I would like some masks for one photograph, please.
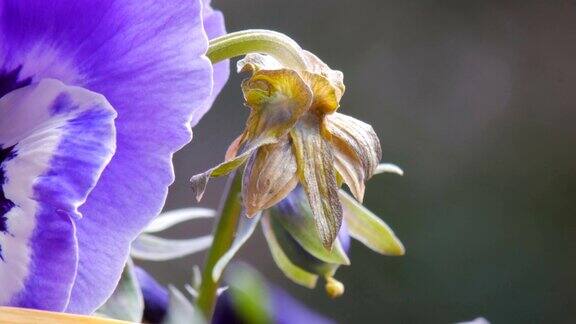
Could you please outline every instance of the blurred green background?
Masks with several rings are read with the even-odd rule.
[[[357,242],[352,246],[350,267],[341,268],[335,276],[346,284],[346,294],[338,300],[328,300],[321,287],[313,291],[291,284],[275,267],[259,229],[239,256],[257,267],[264,275],[316,309],[342,323],[451,323],[483,316],[495,323],[572,323],[576,317],[576,151],[576,1],[408,1],[214,0],[214,5],[225,13],[229,32],[249,28],[265,28],[285,32],[334,68],[344,71],[347,88],[340,110],[372,124],[381,138],[385,161],[399,164],[407,174],[403,177],[385,175],[369,181],[365,203],[391,226],[408,249],[406,257],[380,257]],[[229,83],[209,113],[194,130],[194,142],[175,156],[177,181],[170,194],[166,209],[196,205],[188,186],[189,176],[220,162],[227,146],[243,128],[248,109],[242,106],[240,78],[233,72]],[[203,254],[166,264],[145,263],[163,282],[181,284],[189,279],[191,264],[203,264]],[[211,222],[194,222],[172,232],[176,238],[209,232]],[[225,180],[212,181],[201,205],[216,208]]]

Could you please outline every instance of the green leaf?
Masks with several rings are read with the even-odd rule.
[[[184,323],[197,324],[207,324],[206,320],[203,317],[200,312],[196,311],[194,307],[190,302],[179,290],[172,286],[168,286],[169,292],[169,303],[166,315],[161,324],[180,324]]]
[[[332,263],[325,262],[315,257],[306,251],[284,228],[278,221],[273,218],[270,218],[270,224],[278,243],[288,258],[297,266],[309,272],[323,276],[332,276],[340,265]]]
[[[269,219],[269,215],[266,215],[261,222],[263,231],[274,261],[278,267],[289,279],[298,284],[308,288],[315,288],[318,279],[317,275],[309,272],[295,265],[283,251],[272,229]]]
[[[396,236],[390,227],[378,217],[359,203],[352,197],[342,190],[339,193],[344,209],[344,217],[351,236],[361,242],[374,251],[385,255],[396,256],[403,255],[405,252],[404,246]]]
[[[146,228],[143,232],[146,233],[153,233],[160,232],[180,223],[194,219],[211,218],[215,217],[216,211],[212,209],[202,208],[183,208],[164,212],[157,216]]]
[[[140,234],[132,244],[131,252],[131,256],[138,259],[153,261],[163,261],[182,257],[207,249],[212,243],[212,236],[210,235],[200,237],[191,239],[166,239],[147,234]]]
[[[230,284],[230,293],[235,312],[243,319],[242,323],[261,324],[267,324],[272,323],[270,311],[271,308],[268,287],[264,284],[265,280],[253,269],[246,265],[236,265],[232,270],[227,280]]]
[[[270,216],[279,222],[307,252],[324,262],[349,265],[351,262],[337,239],[332,250],[328,250],[323,246],[315,226],[315,221],[306,196],[301,189],[295,189],[283,204],[287,204],[285,208],[277,206],[269,209]]]
[[[97,312],[111,318],[133,322],[140,322],[143,315],[144,303],[141,290],[134,273],[132,261],[130,259],[126,264],[117,287],[110,298],[106,302]]]

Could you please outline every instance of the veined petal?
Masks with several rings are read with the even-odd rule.
[[[261,137],[254,141],[250,142],[242,153],[202,173],[192,176],[190,180],[193,192],[198,202],[202,199],[202,198],[209,180],[212,177],[218,177],[230,174],[232,172],[245,163],[258,149],[264,145],[276,143],[277,139],[274,137]]]
[[[331,145],[321,136],[320,121],[316,115],[308,114],[306,119],[301,119],[297,126],[290,132],[296,157],[300,181],[306,192],[322,242],[327,249],[331,249],[339,231],[342,220],[342,208],[338,196],[338,189],[334,167],[334,158]]]
[[[242,195],[243,199],[243,204],[249,217],[261,210],[268,208],[272,206],[285,197],[295,188],[298,182],[296,163],[289,140],[287,138],[279,143],[266,145],[260,148],[251,158],[247,164],[243,177]]]
[[[196,125],[200,119],[208,110],[212,105],[215,99],[224,86],[228,79],[230,71],[230,64],[229,60],[225,60],[212,65],[213,73],[213,86],[210,98],[206,101],[202,107],[195,111],[192,121],[192,125]],[[209,39],[221,36],[227,33],[224,22],[224,18],[222,12],[215,10],[210,6],[211,0],[203,0],[202,13],[204,29]]]
[[[384,255],[389,255],[393,256],[404,255],[405,251],[404,246],[394,233],[390,227],[378,217],[363,206],[345,192],[340,190],[340,196],[344,209],[344,216],[350,236],[356,239],[374,251]]]
[[[191,140],[190,122],[196,122],[205,110],[212,94],[212,66],[204,55],[207,48],[207,39],[203,21],[201,0],[178,0],[167,2],[152,0],[101,0],[53,0],[49,1],[20,0],[0,2],[0,74],[18,71],[16,82],[34,82],[47,77],[56,78],[68,84],[81,86],[105,95],[118,112],[117,129],[117,151],[81,210],[85,217],[77,226],[79,249],[79,268],[68,312],[90,313],[103,303],[115,288],[128,254],[130,242],[162,208],[169,186],[174,180],[171,158],[174,152]]]
[[[370,178],[376,170],[382,154],[379,139],[371,126],[361,121],[349,116],[338,113],[325,116],[325,127],[332,137],[332,144],[336,152],[336,156],[338,160],[337,166],[340,173],[351,189],[358,200],[362,201],[363,195],[363,185],[359,185]]]
[[[44,80],[37,84],[14,90],[0,99],[0,193],[0,297],[0,305],[7,305],[61,311],[66,307],[77,272],[77,246],[74,223],[82,220],[78,208],[85,200],[112,156],[115,148],[114,110],[103,96],[78,87],[66,86],[57,80]]]
[[[272,137],[279,138],[287,134],[290,129],[295,125],[298,120],[308,109],[312,100],[312,93],[310,89],[302,79],[299,74],[294,71],[286,69],[279,70],[258,70],[248,79],[242,81],[242,89],[246,103],[252,110],[247,121],[245,135],[246,141],[259,141],[260,138]]]
[[[335,91],[336,101],[339,102],[345,91],[345,86],[343,82],[343,73],[340,71],[332,69],[314,54],[308,51],[304,50],[303,53],[306,59],[309,72],[320,75],[326,78]]]

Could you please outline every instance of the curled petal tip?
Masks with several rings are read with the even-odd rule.
[[[394,164],[388,163],[382,163],[377,166],[377,167],[374,173],[374,174],[389,173],[393,173],[402,176],[404,175],[404,171],[398,166]]]

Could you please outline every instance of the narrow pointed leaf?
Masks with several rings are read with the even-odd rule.
[[[118,284],[113,294],[97,312],[111,318],[133,322],[140,322],[142,318],[144,309],[144,302],[141,289],[134,272],[134,268],[131,259],[126,264]]]
[[[315,288],[318,279],[318,275],[306,271],[292,263],[288,257],[282,250],[282,248],[278,242],[269,222],[269,217],[265,216],[261,221],[263,232],[264,234],[274,261],[280,270],[291,280],[295,283],[308,288]]]
[[[157,216],[148,226],[144,231],[144,233],[154,233],[162,231],[180,223],[194,219],[211,218],[215,216],[216,212],[215,210],[206,208],[183,208],[164,212]]]
[[[298,123],[291,133],[298,167],[298,174],[301,182],[306,192],[323,245],[326,249],[331,249],[336,238],[342,222],[342,208],[338,196],[338,189],[334,167],[334,158],[331,145],[323,138],[320,132],[320,122],[317,116],[310,114]]]
[[[341,200],[345,210],[344,214],[349,232],[351,236],[364,244],[371,249],[381,254],[394,256],[403,255],[405,252],[404,246],[387,224],[345,192],[341,190],[340,193]]]
[[[315,257],[306,251],[294,238],[280,223],[279,221],[272,217],[269,217],[271,228],[279,245],[284,253],[293,264],[306,271],[326,277],[327,276],[333,276],[340,264],[325,262]]]
[[[166,239],[146,234],[142,234],[132,243],[131,256],[138,259],[153,261],[163,261],[183,257],[206,249],[212,244],[212,236],[210,235],[200,237],[191,239]]]
[[[213,269],[212,274],[213,281],[218,282],[226,266],[234,256],[251,236],[261,218],[261,213],[257,213],[254,217],[250,218],[241,215],[240,218],[235,238],[230,248],[218,261],[215,265]]]

